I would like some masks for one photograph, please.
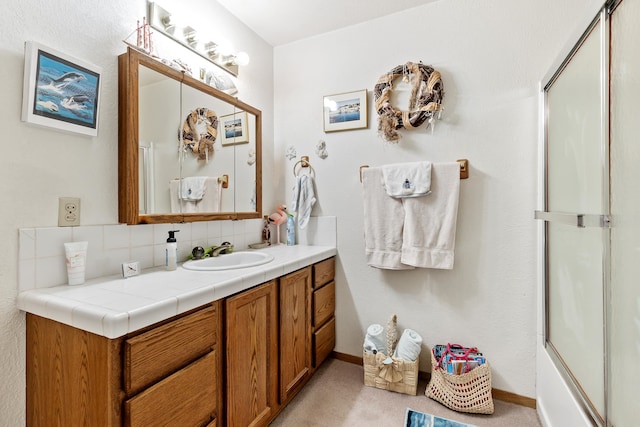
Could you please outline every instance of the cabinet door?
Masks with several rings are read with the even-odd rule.
[[[293,396],[310,376],[311,362],[311,267],[308,267],[280,278],[280,403],[284,402],[289,398]]]
[[[275,280],[226,299],[226,326],[227,426],[262,426],[267,424],[271,417],[277,410],[277,382],[278,374],[277,357],[278,353],[277,342],[278,319],[277,314],[277,289]]]
[[[92,426],[117,427],[122,425],[121,415],[120,366],[122,339],[112,340],[51,320],[27,313],[26,318],[26,425],[31,427],[44,426]]]

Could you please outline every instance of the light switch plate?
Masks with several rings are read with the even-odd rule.
[[[138,275],[140,272],[139,262],[137,261],[133,261],[129,262],[126,262],[122,264],[122,274],[124,278],[126,278]]]

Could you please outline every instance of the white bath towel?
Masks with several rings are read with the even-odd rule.
[[[431,182],[432,193],[427,197],[408,198],[402,199],[404,208],[404,227],[402,236],[401,263],[409,265],[424,268],[453,269],[455,237],[459,197],[460,165],[456,162],[433,164]]]
[[[180,181],[177,179],[171,180],[169,188],[170,192],[170,201],[171,213],[213,213],[220,212],[220,208],[222,192],[222,183],[218,182],[217,177],[206,177],[205,186],[206,190],[200,200],[185,200],[179,198],[180,190]]]
[[[422,161],[420,162],[391,164],[382,166],[383,175],[386,191],[389,196],[398,198],[419,197],[428,195],[431,191],[431,176],[432,164],[428,161]]]
[[[206,182],[209,177],[203,176],[194,176],[192,177],[186,177],[182,179],[180,186],[179,196],[181,200],[192,201],[198,201],[202,199],[206,191]]]
[[[364,217],[365,256],[369,266],[379,268],[397,270],[413,269],[415,267],[401,263],[403,239],[404,210],[401,199],[391,197],[387,194],[384,186],[382,169],[378,166],[362,169]]]
[[[454,260],[455,234],[458,208],[460,167],[457,162],[432,164],[431,183],[431,194],[426,197],[394,198],[388,195],[384,187],[382,169],[374,167],[363,169],[363,184],[365,255],[369,266],[385,269],[399,270],[412,269],[416,267],[427,268],[452,269]]]
[[[312,208],[316,201],[313,177],[306,174],[298,175],[294,187],[293,198],[291,206],[291,212],[297,213],[297,221],[300,229],[305,229],[308,224]]]
[[[416,331],[409,329],[405,329],[399,340],[394,353],[394,357],[404,360],[411,361],[415,361],[418,357],[421,351],[422,338]]]
[[[374,353],[381,352],[386,354],[387,352],[386,334],[385,330],[383,326],[378,324],[372,324],[367,328],[367,332],[365,338],[363,348],[367,351]]]

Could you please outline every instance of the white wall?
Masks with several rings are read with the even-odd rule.
[[[18,426],[24,424],[25,400],[25,340],[24,315],[14,307],[18,288],[18,229],[27,227],[55,227],[57,223],[58,196],[81,197],[81,225],[116,224],[117,217],[117,56],[126,51],[122,40],[135,29],[136,21],[146,15],[146,2],[142,0],[85,1],[75,0],[61,0],[50,2],[24,0],[4,3],[0,17],[0,81],[2,129],[2,144],[6,151],[0,158],[0,200],[0,234],[3,238],[3,255],[0,259],[0,352],[2,359],[0,366],[0,426]],[[28,126],[20,121],[25,40],[34,40],[74,57],[80,58],[103,68],[102,95],[98,138],[89,138]],[[213,1],[194,1],[191,10],[198,10],[196,17],[207,16],[206,24],[227,37],[238,49],[248,51],[252,62],[240,70],[240,78],[237,82],[239,98],[263,110],[264,155],[267,160],[272,157],[273,123],[272,48]],[[273,205],[273,187],[265,185],[264,202],[267,207]],[[267,168],[264,181],[271,182],[271,171]]]
[[[493,365],[493,387],[535,398],[536,316],[536,225],[532,215],[536,206],[537,139],[538,135],[537,85],[576,24],[576,12],[583,8],[582,0],[512,2],[507,0],[465,1],[440,1],[341,30],[275,48],[275,168],[285,171],[283,199],[290,203],[293,175],[283,153],[290,144],[296,147],[298,155],[308,155],[316,173],[318,203],[313,213],[338,216],[337,329],[337,351],[360,357],[364,331],[369,324],[386,322],[390,314],[398,314],[400,326],[418,330],[429,350],[433,344],[451,342],[480,347]],[[383,271],[367,267],[364,256],[362,192],[359,177],[359,165],[377,165],[418,160],[449,161],[467,157],[470,162],[470,178],[461,184],[454,270]],[[443,120],[436,123],[435,132],[405,131],[397,146],[383,142],[377,135],[377,116],[373,109],[373,87],[379,76],[405,61],[423,61],[442,72],[445,91]],[[369,129],[323,134],[322,96],[368,88],[369,92]],[[314,146],[320,138],[326,141],[329,156],[324,161],[314,155]],[[429,370],[428,353],[424,350],[419,362],[422,370]]]

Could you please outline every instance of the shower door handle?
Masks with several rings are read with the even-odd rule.
[[[611,228],[611,218],[609,215],[591,214],[581,214],[558,212],[548,212],[535,210],[535,219],[569,225],[574,225],[580,228],[592,227],[605,228]]]

